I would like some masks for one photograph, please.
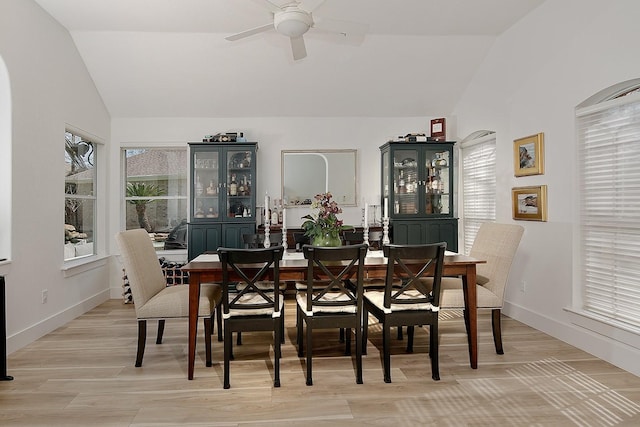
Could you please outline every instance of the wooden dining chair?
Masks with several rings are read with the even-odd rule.
[[[381,290],[372,290],[364,293],[363,338],[363,345],[367,344],[368,313],[372,314],[382,323],[383,333],[383,351],[384,382],[391,383],[390,327],[407,326],[408,343],[406,352],[413,352],[413,335],[415,326],[430,325],[430,340],[429,355],[431,359],[432,377],[435,381],[439,379],[438,320],[440,289],[444,255],[446,247],[445,243],[418,245],[387,245],[383,247],[384,254],[388,259],[385,289]],[[403,284],[399,287],[393,285],[399,280]]]
[[[364,270],[364,264],[367,248],[365,244],[334,247],[319,247],[307,245],[303,246],[303,251],[307,264],[306,278],[303,288],[296,294],[297,306],[297,341],[299,358],[306,350],[307,385],[312,385],[312,360],[313,356],[312,335],[313,329],[322,328],[338,328],[355,329],[356,339],[356,382],[362,385],[362,302]],[[306,324],[306,342],[303,343],[303,328]]]
[[[189,308],[189,285],[168,286],[149,234],[143,229],[135,229],[117,233],[115,239],[120,251],[132,294],[138,326],[138,340],[135,366],[140,368],[143,359],[146,341],[147,320],[158,320],[158,326],[156,344],[162,344],[165,319],[188,318]],[[211,353],[211,337],[214,311],[218,309],[222,298],[222,290],[219,285],[203,283],[201,287],[198,317],[204,319],[205,332],[206,366],[212,366]],[[221,316],[217,319],[220,323]]]
[[[257,331],[273,331],[274,335],[273,345],[274,351],[274,387],[280,387],[280,365],[282,336],[284,332],[284,297],[279,288],[279,264],[284,252],[284,247],[280,245],[268,248],[248,249],[218,248],[218,254],[222,264],[223,278],[223,294],[222,298],[224,325],[224,389],[230,388],[230,361],[232,357],[232,332]],[[236,292],[229,292],[230,283],[237,283]]]
[[[293,235],[295,246],[296,253],[297,252],[302,252],[302,247],[306,244],[310,244],[310,238],[303,233],[295,233],[294,231]]]
[[[265,234],[261,233],[249,233],[242,235],[243,242],[245,250],[246,249],[264,248],[264,244]],[[272,246],[277,246],[282,245],[282,233],[270,233],[269,237],[269,241]]]

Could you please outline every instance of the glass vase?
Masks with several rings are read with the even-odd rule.
[[[331,247],[337,247],[343,245],[339,235],[335,233],[329,232],[325,232],[324,234],[315,237],[312,242],[312,246]]]

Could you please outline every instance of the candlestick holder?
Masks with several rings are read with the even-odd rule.
[[[389,217],[386,217],[382,219],[383,223],[383,245],[389,244],[390,243],[389,234]]]
[[[363,241],[368,247],[369,245],[369,229],[368,222],[365,222],[363,232]]]
[[[282,246],[283,246],[285,251],[286,251],[288,247],[287,236],[287,232],[286,225],[283,221],[282,230]]]
[[[267,220],[265,222],[265,231],[264,246],[265,248],[269,248],[270,246],[270,222],[271,221]],[[266,220],[266,215],[265,218]]]

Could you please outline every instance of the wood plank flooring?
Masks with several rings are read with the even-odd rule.
[[[305,386],[305,362],[297,357],[295,342],[295,302],[287,300],[286,315],[287,334],[281,365],[281,388],[274,388],[270,333],[243,333],[243,346],[234,346],[235,360],[231,362],[231,390],[222,389],[222,344],[213,339],[214,367],[205,368],[202,326],[200,322],[194,381],[187,381],[187,326],[184,320],[167,321],[163,345],[155,345],[155,324],[149,324],[147,347],[142,368],[134,368],[137,329],[133,306],[112,299],[8,357],[8,373],[16,379],[0,383],[0,426],[357,426],[495,426],[640,426],[640,378],[509,318],[503,317],[504,356],[495,354],[491,334],[489,313],[481,312],[479,319],[479,369],[469,368],[466,337],[460,311],[441,313],[440,382],[432,381],[428,353],[428,329],[417,329],[414,354],[404,353],[405,341],[393,340],[392,383],[384,384],[380,356],[381,342],[380,325],[370,323],[368,353],[364,358],[364,385],[356,385],[353,360],[345,355],[336,330],[317,331],[314,336],[314,386]]]

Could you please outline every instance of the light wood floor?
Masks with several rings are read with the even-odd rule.
[[[282,388],[272,388],[272,355],[269,333],[244,333],[244,345],[235,347],[235,358],[231,365],[231,390],[222,389],[222,344],[214,340],[214,367],[205,368],[201,323],[194,381],[186,380],[186,321],[168,321],[163,345],[155,345],[155,325],[150,325],[143,367],[134,368],[137,330],[133,307],[113,299],[8,357],[8,373],[16,379],[0,383],[0,426],[42,426],[330,426],[343,425],[414,426],[523,426],[623,426],[640,425],[640,378],[511,319],[503,317],[504,356],[495,355],[491,336],[489,315],[482,313],[479,319],[479,369],[470,368],[461,312],[443,313],[441,324],[441,382],[431,380],[427,329],[417,329],[414,354],[404,354],[404,341],[393,340],[392,384],[384,384],[379,353],[381,341],[379,324],[370,325],[368,355],[364,359],[364,385],[356,385],[353,361],[344,355],[336,330],[319,331],[314,337],[314,386],[305,386],[305,361],[298,359],[293,342],[295,338],[295,306],[287,300],[287,335],[281,367]]]

